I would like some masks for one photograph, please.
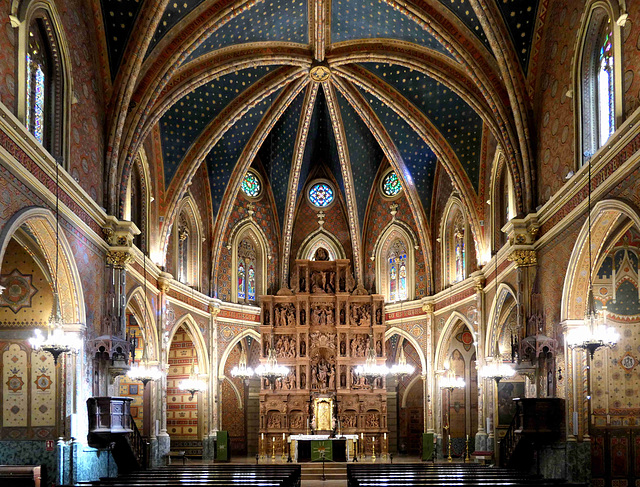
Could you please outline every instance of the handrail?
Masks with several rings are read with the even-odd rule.
[[[520,431],[522,423],[521,419],[521,410],[519,402],[515,400],[516,406],[516,411],[509,426],[500,442],[500,466],[505,467],[507,466],[516,447],[520,439],[520,435],[516,435],[516,431]]]
[[[148,454],[148,443],[145,437],[142,436],[132,416],[129,417],[132,431],[129,437],[130,439],[131,446],[140,468],[144,469],[148,468],[148,463],[149,459]]]

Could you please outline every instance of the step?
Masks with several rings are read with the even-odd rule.
[[[324,463],[324,473],[325,481],[338,481],[342,482],[347,480],[347,468],[345,463]],[[322,463],[311,463],[309,464],[302,464],[301,475],[301,481],[322,481],[323,473],[323,467]]]

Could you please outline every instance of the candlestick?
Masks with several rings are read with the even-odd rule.
[[[372,461],[374,464],[376,460],[375,451],[375,437],[372,437]]]
[[[275,461],[275,437],[272,437],[272,461]]]
[[[286,445],[285,437],[285,433],[283,433],[282,451],[282,458],[281,456],[283,463],[286,461],[285,447]]]

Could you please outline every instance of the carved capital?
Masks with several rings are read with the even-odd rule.
[[[434,303],[425,303],[422,305],[422,309],[425,313],[429,314],[434,312],[435,311],[435,307]]]
[[[535,250],[518,249],[513,251],[509,254],[508,259],[510,261],[515,262],[517,267],[537,266],[537,258]]]
[[[127,250],[108,250],[106,258],[107,265],[109,265],[118,268],[124,268],[127,264],[131,262],[132,258],[131,253]]]
[[[157,283],[158,281],[158,288],[161,292],[165,293],[169,290],[172,278],[171,274],[163,272],[158,276]]]

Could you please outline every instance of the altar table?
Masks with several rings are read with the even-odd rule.
[[[318,461],[321,457],[321,452],[325,451],[325,459],[328,461],[350,461],[353,457],[355,450],[354,444],[358,437],[354,434],[352,435],[339,435],[332,438],[328,435],[294,435],[290,436],[291,444],[291,453],[294,462]],[[324,442],[332,442],[328,444]]]

